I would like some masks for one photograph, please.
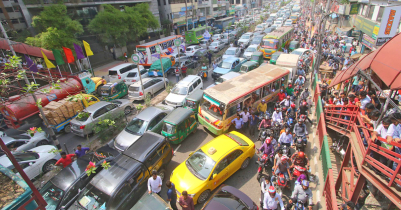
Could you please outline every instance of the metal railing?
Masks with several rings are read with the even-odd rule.
[[[325,195],[326,205],[326,209],[338,209],[337,204],[336,196],[334,186],[335,181],[333,176],[333,172],[331,168],[329,168],[327,174],[327,179],[326,177],[323,193],[324,197]]]

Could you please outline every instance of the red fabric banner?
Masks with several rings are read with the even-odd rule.
[[[71,49],[64,47],[63,46],[63,50],[65,54],[67,61],[67,63],[72,63],[76,60],[75,59],[71,50]]]

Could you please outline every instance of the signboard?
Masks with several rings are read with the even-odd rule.
[[[401,6],[395,6],[393,7],[387,7],[385,8],[382,16],[382,20],[379,28],[377,37],[378,39],[377,46],[380,46],[390,39],[392,37],[397,34],[397,28],[398,28],[401,16]]]
[[[369,0],[358,0],[359,3],[364,3],[369,4]]]
[[[364,34],[362,38],[362,42],[361,43],[367,47],[373,50],[374,50],[375,44],[375,40],[368,36],[369,35]]]
[[[347,5],[339,5],[338,9],[338,13],[342,15],[346,14],[345,13],[345,6]]]
[[[140,59],[138,55],[134,54],[133,54],[131,58],[134,63],[137,64],[139,63]]]
[[[186,25],[186,21],[181,21],[176,23],[178,27],[179,26],[183,26]]]
[[[352,4],[351,7],[349,14],[349,15],[358,14],[359,8],[359,4]]]
[[[186,11],[186,7],[181,7],[181,11]],[[192,6],[188,6],[187,9],[188,10],[192,10]]]
[[[360,16],[356,16],[355,21],[354,19],[354,24],[357,30],[360,30],[366,34],[374,39],[378,38],[377,37],[379,27],[376,23],[372,21],[367,19]]]
[[[175,47],[180,46],[181,42],[179,39],[176,39],[174,42],[174,45],[177,46]]]

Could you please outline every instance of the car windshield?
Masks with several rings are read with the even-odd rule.
[[[244,35],[240,38],[243,39],[250,39],[250,36],[248,35]]]
[[[181,95],[187,95],[188,91],[188,87],[180,86],[174,86],[172,90],[171,89],[171,93]]]
[[[173,125],[168,123],[164,123],[163,126],[163,131],[169,134],[175,134],[176,132],[176,127]]]
[[[118,74],[116,70],[109,70],[109,75],[117,75]]]
[[[144,120],[137,118],[135,118],[131,120],[126,127],[125,130],[126,131],[132,134],[139,134],[139,135],[143,134],[146,130],[147,124],[148,126],[148,121],[144,121]]]
[[[252,48],[254,47],[250,48],[248,48],[247,47],[246,52],[255,52],[256,50],[256,48]]]
[[[228,34],[223,34],[223,39],[227,39],[228,38]]]
[[[302,52],[300,51],[296,51],[296,50],[292,52],[291,53],[291,54],[300,55],[302,55]]]
[[[186,164],[189,170],[197,177],[204,180],[208,178],[216,163],[214,160],[213,160],[208,156],[200,149],[199,149],[187,159]]]
[[[83,207],[88,210],[105,209],[106,209],[106,203],[109,199],[110,196],[106,194],[89,184],[84,190],[84,191],[78,198],[78,203]]]
[[[211,46],[217,46],[219,44],[214,42],[209,45]]]
[[[269,47],[269,48],[273,48],[277,49],[277,42],[271,41],[263,41],[263,45]]]
[[[84,122],[90,117],[91,113],[85,111],[81,111],[77,116],[75,119],[78,121]]]
[[[291,48],[295,48],[297,44],[298,43],[290,43],[289,47]]]
[[[227,69],[231,69],[232,65],[232,63],[230,62],[223,62],[225,61],[221,62],[218,66],[221,68]]]
[[[191,51],[195,49],[192,48],[187,48],[186,51]]]
[[[225,54],[226,55],[235,55],[235,50],[227,50]]]
[[[40,193],[46,202],[47,203],[46,210],[56,210],[58,205],[62,199],[62,196],[63,198],[65,192],[57,187],[51,182],[49,181],[40,189]]]
[[[240,69],[241,72],[247,72],[248,71],[248,67],[243,65],[242,65]]]
[[[135,86],[131,85],[130,87],[129,85],[129,91],[138,92],[140,88],[138,87],[140,86]]]

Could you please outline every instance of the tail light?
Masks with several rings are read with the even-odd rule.
[[[143,93],[141,92],[138,93],[140,94],[138,95],[143,96]]]
[[[132,82],[136,82],[136,80],[132,80]]]
[[[217,47],[214,48],[217,49]]]
[[[253,148],[255,148],[255,144],[254,143]]]
[[[118,79],[121,79],[121,77],[122,76],[118,75]]]
[[[172,148],[172,156],[174,156],[174,150]]]
[[[85,125],[81,125],[80,128],[80,129],[84,129],[85,127]]]

